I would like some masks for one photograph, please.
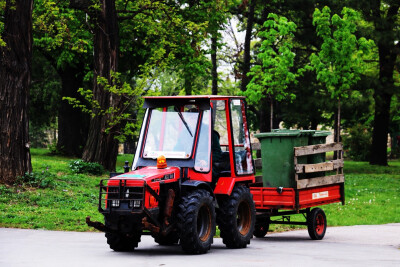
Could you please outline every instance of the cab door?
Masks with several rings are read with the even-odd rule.
[[[234,153],[232,153],[233,159],[234,164],[233,164],[235,176],[240,176],[253,175],[255,170],[254,169],[252,157],[251,152],[250,137],[246,117],[246,104],[244,99],[230,99],[230,109],[231,135],[232,145]]]

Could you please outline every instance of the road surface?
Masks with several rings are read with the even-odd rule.
[[[306,230],[295,231],[273,234],[268,234],[266,238],[258,239],[254,238],[246,249],[226,249],[221,239],[215,238],[211,249],[207,255],[187,255],[183,253],[178,245],[169,247],[159,246],[148,236],[143,236],[138,248],[134,252],[128,253],[114,252],[110,250],[102,233],[76,232],[67,232],[0,228],[0,267],[26,266],[55,267],[66,266],[70,267],[81,266],[87,267],[94,266],[140,267],[151,266],[183,266],[187,267],[236,266],[320,266],[400,266],[400,224],[387,224],[385,225],[336,227],[328,227],[325,238],[320,241],[310,240]]]

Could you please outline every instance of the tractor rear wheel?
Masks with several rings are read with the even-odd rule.
[[[327,223],[326,216],[323,210],[319,208],[314,208],[312,211],[307,214],[307,218],[308,232],[312,240],[319,240],[323,239],[324,236],[326,231]]]
[[[119,252],[125,251],[123,252],[129,251],[133,251],[137,246],[138,248],[138,244],[140,241],[141,236],[139,233],[131,234],[124,234],[106,233],[105,236],[107,238],[107,242],[112,250]]]
[[[222,199],[220,199],[217,220],[223,242],[228,248],[245,248],[250,243],[250,239],[252,238],[255,225],[255,207],[252,196],[249,189],[243,186],[239,186],[234,188],[230,196]]]
[[[215,214],[215,205],[212,197],[208,191],[200,189],[188,193],[184,198],[183,196],[179,207],[179,211],[178,215],[180,228],[180,243],[183,250],[188,253],[193,254],[201,254],[205,253],[210,249],[216,229]]]

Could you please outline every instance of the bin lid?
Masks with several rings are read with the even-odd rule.
[[[325,137],[331,135],[331,132],[327,131],[317,131],[311,136],[316,137]]]
[[[254,137],[259,138],[278,137],[289,137],[300,136],[302,131],[298,130],[279,129],[275,129],[271,132],[259,133],[254,135]]]
[[[311,135],[315,134],[316,130],[301,130],[301,133],[305,135]]]

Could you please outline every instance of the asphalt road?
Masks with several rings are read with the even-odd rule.
[[[387,224],[385,225],[338,227],[328,227],[325,238],[320,241],[310,240],[306,230],[297,231],[275,234],[268,234],[266,238],[259,239],[253,238],[247,249],[226,249],[221,239],[216,238],[209,253],[204,255],[187,255],[182,252],[179,246],[166,247],[157,245],[150,236],[143,236],[141,242],[135,252],[129,253],[114,252],[110,250],[102,233],[91,233],[65,232],[0,228],[0,267],[27,266],[53,267],[64,266],[72,267],[79,266],[91,267],[110,266],[122,267],[135,266],[139,267],[152,266],[183,266],[187,267],[234,266],[365,266],[400,266],[400,224]]]

